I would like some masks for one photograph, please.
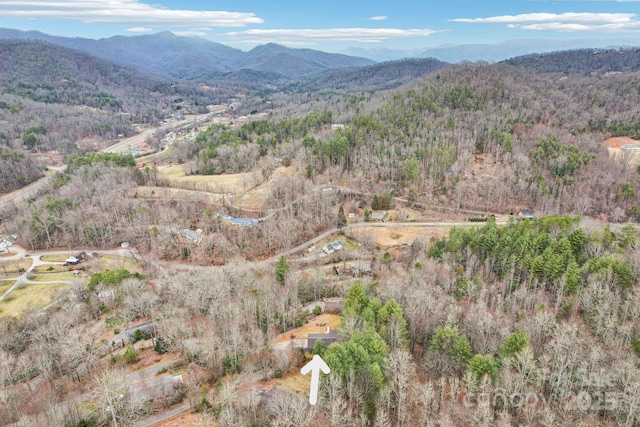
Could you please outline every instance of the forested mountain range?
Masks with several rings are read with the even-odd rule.
[[[0,76],[1,100],[0,120],[3,124],[4,139],[9,142],[21,137],[27,127],[38,124],[44,125],[47,130],[45,139],[74,142],[87,136],[100,136],[111,138],[130,132],[132,123],[154,123],[175,112],[175,99],[187,99],[194,112],[221,99],[228,100],[224,92],[213,93],[190,83],[182,83],[166,78],[151,75],[92,56],[80,51],[34,40],[0,40]]]
[[[555,52],[543,55],[533,54],[517,57],[505,61],[506,63],[525,67],[536,72],[547,73],[572,73],[585,75],[590,74],[602,74],[612,72],[627,72],[640,70],[640,48],[621,48],[619,49],[584,49]]]
[[[70,48],[81,50],[87,53],[152,74],[180,79],[213,79],[225,73],[246,69],[268,73],[276,72],[290,78],[300,78],[318,73],[329,69],[371,64],[372,60],[306,49],[292,49],[274,44],[263,45],[246,52],[204,39],[177,36],[170,32],[162,32],[157,34],[125,37],[119,36],[98,40],[52,36],[34,31],[25,32],[16,30],[0,29],[0,38],[13,39],[33,39],[42,40]]]
[[[394,88],[415,79],[440,69],[448,64],[429,58],[427,59],[407,59],[385,62],[361,67],[333,70],[325,73],[317,78],[302,82],[295,87],[295,91],[300,92],[329,91],[338,91],[349,92],[362,91],[385,90]]]
[[[368,58],[378,61],[386,61],[407,58],[433,58],[450,63],[458,63],[466,61],[473,62],[477,61],[496,62],[503,61],[513,57],[531,54],[539,55],[551,52],[589,48],[594,49],[614,49],[640,45],[640,39],[634,38],[619,39],[621,38],[579,38],[562,40],[552,39],[516,39],[494,44],[480,44],[444,45],[427,48],[399,49],[380,48],[376,47],[368,48],[359,48],[353,47],[342,50],[344,54]]]
[[[0,40],[0,54],[4,60],[0,64],[0,82],[5,92],[31,99],[39,102],[72,105],[82,105],[114,111],[130,111],[132,106],[125,106],[124,96],[131,99],[148,97],[153,92],[163,93],[165,97],[171,89],[169,81],[103,60],[79,51],[40,41]]]
[[[329,56],[309,50],[294,50],[271,44],[255,49],[256,55],[244,58],[246,68],[230,72],[207,68],[208,84],[206,88],[193,81],[178,81],[170,77],[157,76],[90,55],[82,51],[39,40],[13,39],[0,39],[0,125],[0,143],[18,148],[23,146],[45,152],[55,150],[64,155],[88,149],[77,143],[86,138],[109,140],[132,133],[132,123],[154,123],[174,113],[206,111],[206,105],[227,103],[239,93],[254,95],[268,94],[275,91],[300,92],[298,74],[315,74],[312,90],[340,90],[346,93],[361,90],[369,91],[392,87],[435,69],[443,64],[426,60],[412,61],[345,68],[343,73],[334,67],[341,67],[342,55]],[[24,175],[10,175],[12,183],[6,182],[6,190],[15,189],[32,181],[39,173]],[[25,156],[11,156],[11,162],[28,162]],[[167,33],[162,35],[173,41],[182,39]],[[274,71],[255,71],[250,67],[266,69],[271,67]],[[335,70],[325,78],[323,69]],[[31,165],[28,170],[38,170],[37,166]]]

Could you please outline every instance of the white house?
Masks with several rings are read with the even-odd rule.
[[[381,221],[383,221],[387,213],[385,212],[387,211],[375,211],[370,213],[370,220]]]

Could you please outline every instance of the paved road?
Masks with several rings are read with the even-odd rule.
[[[140,420],[135,423],[135,427],[150,427],[160,423],[164,421],[174,417],[182,413],[189,411],[191,407],[189,403],[184,403],[170,410],[148,418]]]
[[[31,198],[37,195],[39,191],[49,186],[56,172],[48,172],[46,176],[18,190],[1,196],[0,199],[0,215],[5,213],[21,202],[29,198]]]

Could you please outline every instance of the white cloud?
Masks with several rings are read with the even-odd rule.
[[[152,28],[142,27],[134,27],[126,30],[127,32],[138,33],[148,33],[153,32],[153,29]]]
[[[371,21],[382,21],[387,20],[387,16],[373,16],[368,19]]]
[[[640,31],[640,24],[635,13],[581,13],[569,12],[560,14],[550,13],[534,13],[515,15],[506,15],[483,18],[459,18],[450,20],[454,22],[489,24],[504,24],[509,28],[537,31],[575,32],[594,31],[611,32]]]
[[[203,37],[209,35],[208,31],[194,30],[186,30],[184,31],[172,31],[172,33],[178,36],[189,37]]]
[[[226,33],[222,35],[231,39],[236,42],[246,44],[259,44],[271,42],[275,42],[289,45],[300,44],[309,44],[321,42],[342,41],[375,43],[390,39],[400,38],[425,37],[437,32],[429,29],[404,29],[382,28],[334,28],[332,29],[252,29],[244,31]]]
[[[73,1],[45,0],[0,0],[0,16],[28,19],[57,19],[77,21],[88,23],[141,24],[163,26],[175,26],[190,27],[197,26],[220,27],[238,27],[250,24],[264,23],[264,21],[253,13],[220,11],[174,10],[142,3],[138,0],[91,0]]]

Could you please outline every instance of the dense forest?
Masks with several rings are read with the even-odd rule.
[[[556,73],[560,72],[571,74],[594,75],[616,72],[632,72],[640,70],[640,48],[623,48],[621,49],[582,49],[570,51],[564,51],[547,54],[531,54],[510,59],[504,62],[512,65],[521,66],[543,73]]]
[[[397,196],[408,196],[410,190],[420,195],[419,202],[426,206],[436,204],[461,208],[510,213],[525,208],[551,213],[569,213],[607,216],[615,221],[640,218],[638,209],[638,172],[624,163],[619,164],[609,159],[604,140],[612,136],[638,137],[638,82],[636,74],[622,74],[605,77],[572,75],[568,77],[531,74],[526,69],[504,65],[469,64],[443,69],[390,94],[355,104],[354,111],[335,113],[314,125],[317,111],[300,118],[260,120],[235,131],[213,128],[201,135],[199,141],[208,141],[198,157],[209,169],[214,173],[240,171],[267,155],[296,160],[310,171],[309,177],[337,175],[354,187],[373,193],[391,192]],[[328,120],[348,123],[344,129],[328,131]]]
[[[36,422],[39,412],[62,423],[64,415],[51,410],[62,397],[64,377],[81,375],[97,367],[101,356],[108,350],[95,334],[86,334],[88,322],[105,312],[115,325],[141,318],[157,319],[158,352],[174,351],[182,354],[196,378],[215,387],[204,389],[199,382],[189,383],[184,393],[206,417],[226,425],[384,425],[508,425],[517,424],[554,425],[608,423],[633,426],[640,418],[635,402],[640,377],[637,366],[640,319],[637,284],[640,268],[636,228],[627,227],[614,231],[575,217],[548,217],[533,221],[513,221],[501,228],[492,221],[473,229],[453,229],[449,237],[432,243],[414,242],[410,257],[393,261],[371,282],[356,281],[346,289],[338,343],[326,347],[318,342],[313,352],[324,356],[334,371],[322,380],[320,404],[316,409],[305,404],[302,396],[273,393],[264,405],[253,393],[241,392],[244,382],[259,376],[279,375],[275,354],[263,347],[278,333],[299,324],[307,315],[297,309],[309,300],[342,292],[318,282],[322,278],[294,272],[278,277],[251,264],[232,262],[220,269],[213,287],[209,271],[163,272],[149,265],[148,278],[122,271],[97,275],[90,281],[88,293],[80,288],[43,317],[34,315],[1,324],[2,383],[15,384],[41,373],[51,386],[50,391],[34,402],[23,388],[9,389],[10,403],[2,406],[3,419]],[[103,376],[93,381],[91,399],[95,408],[90,416],[94,423],[106,423]],[[151,410],[143,401],[128,401],[116,410],[122,422],[131,422]],[[122,364],[135,362],[135,353],[130,362],[116,360],[105,372],[116,377],[107,383],[115,388]],[[96,296],[97,292],[115,288],[117,299],[106,302]],[[289,362],[294,370],[302,361],[295,356]],[[228,398],[238,393],[246,396],[249,401]]]

